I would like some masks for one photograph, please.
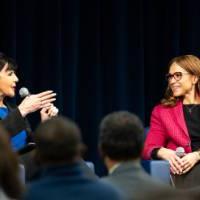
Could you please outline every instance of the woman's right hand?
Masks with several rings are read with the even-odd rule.
[[[36,94],[31,95],[26,97],[21,103],[18,107],[19,110],[22,116],[24,117],[30,113],[31,113],[43,108],[48,107],[51,105],[49,104],[57,99],[53,97],[57,96],[55,95],[57,94],[50,90],[48,91],[47,91]]]
[[[164,148],[163,147],[159,149],[157,153],[157,156],[162,159],[170,161],[169,162],[170,166],[170,170],[171,170],[173,174],[181,174],[183,169],[182,168],[182,162],[181,158],[176,155],[176,152],[170,149]]]

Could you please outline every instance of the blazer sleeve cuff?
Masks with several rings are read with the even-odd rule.
[[[26,129],[26,125],[25,121],[20,112],[18,108],[16,108],[12,110],[5,119],[2,119],[0,123],[3,125],[3,126],[8,132],[10,136],[14,136],[15,135],[21,131],[25,129]]]

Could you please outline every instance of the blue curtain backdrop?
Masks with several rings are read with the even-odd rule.
[[[165,0],[159,1],[151,0],[52,0],[1,0],[0,8],[0,50],[10,56],[15,58],[19,66],[18,75],[20,79],[19,87],[25,85],[34,93],[47,89],[52,89],[58,93],[56,104],[62,114],[74,119],[81,127],[84,141],[88,147],[87,159],[93,161],[96,166],[97,173],[102,174],[100,162],[97,152],[98,125],[102,117],[111,111],[122,110],[128,110],[134,112],[140,116],[146,126],[149,124],[149,119],[152,108],[162,97],[166,85],[164,78],[168,61],[175,56],[183,54],[191,54],[200,55],[200,14],[199,10],[200,4],[199,0]],[[34,116],[32,126],[36,125],[38,116]]]

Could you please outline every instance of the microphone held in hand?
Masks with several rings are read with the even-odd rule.
[[[30,95],[30,94],[29,90],[25,87],[23,87],[19,90],[19,94],[21,98],[25,98],[25,97]]]
[[[181,158],[184,156],[185,156],[185,149],[182,147],[177,147],[175,153],[176,151],[176,155]]]

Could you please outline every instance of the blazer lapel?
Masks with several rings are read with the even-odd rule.
[[[173,115],[175,116],[175,120],[176,120],[179,126],[188,137],[189,137],[189,135],[185,120],[183,110],[183,105],[182,101],[179,101],[176,106],[172,109]]]

